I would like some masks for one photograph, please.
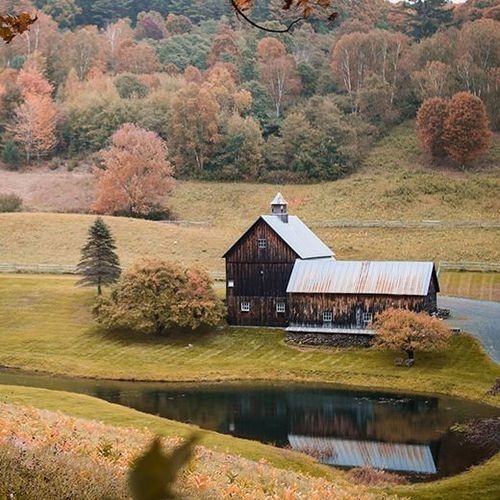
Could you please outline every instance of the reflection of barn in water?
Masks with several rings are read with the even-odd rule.
[[[316,455],[321,462],[328,465],[344,467],[360,467],[367,466],[380,469],[402,472],[407,472],[429,474],[435,474],[437,470],[435,461],[430,445],[391,443],[384,443],[372,441],[346,440],[335,438],[314,437],[294,435],[289,435],[290,445],[294,450]]]
[[[167,418],[195,424],[203,428],[284,447],[288,446],[311,455],[328,464],[349,467],[363,465],[403,472],[416,472],[423,476],[438,472],[439,476],[456,474],[485,458],[485,449],[467,445],[466,452],[457,434],[447,431],[452,425],[465,419],[464,415],[478,417],[479,413],[464,413],[463,401],[459,403],[459,413],[450,410],[454,404],[441,398],[414,396],[399,398],[392,394],[350,390],[316,389],[296,387],[287,389],[253,385],[223,386],[171,388],[162,385],[153,390],[149,384],[142,390],[119,390],[116,383],[116,388],[103,390],[96,386],[93,394],[99,394],[102,398]]]

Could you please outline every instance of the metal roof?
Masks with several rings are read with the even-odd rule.
[[[428,292],[431,279],[435,271],[433,262],[357,261],[340,261],[330,260],[308,261],[296,260],[286,293],[321,293],[344,294],[371,294],[394,295],[425,296]]]
[[[274,215],[264,215],[261,217],[297,254],[301,259],[332,258],[334,254],[331,249],[322,242],[297,216],[288,216],[287,221],[283,221],[281,217]]]
[[[271,203],[271,205],[288,205],[288,202],[286,201],[281,193],[282,192],[278,192],[275,197]]]
[[[319,454],[321,462],[327,465],[357,467],[370,466],[378,469],[433,474],[437,473],[436,465],[429,445],[386,443],[371,441],[345,440],[341,439],[290,435],[288,437],[291,447],[295,450],[309,453],[313,450]]]

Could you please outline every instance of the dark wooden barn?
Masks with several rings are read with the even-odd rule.
[[[344,261],[306,262],[298,260],[295,265],[287,288],[289,331],[301,332],[345,333],[370,334],[372,321],[378,313],[390,307],[407,309],[418,312],[423,311],[434,313],[437,309],[437,296],[439,285],[435,268],[432,262],[356,262]]]
[[[288,311],[286,291],[292,270],[297,259],[305,261],[314,260],[332,260],[334,254],[299,218],[288,214],[288,204],[279,192],[271,204],[271,215],[260,216],[225,254],[226,264],[226,292],[229,323],[234,325],[275,326],[284,326],[288,324]]]
[[[226,292],[229,323],[233,325],[264,326],[286,326],[289,332],[373,335],[371,324],[376,314],[390,307],[433,313],[437,310],[437,296],[439,285],[433,262],[352,262],[335,260],[333,253],[299,218],[288,214],[288,204],[279,192],[271,204],[271,215],[260,216],[225,254],[226,264]]]

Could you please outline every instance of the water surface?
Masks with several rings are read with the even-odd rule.
[[[0,370],[0,383],[62,390],[86,394],[152,414],[183,422],[195,424],[202,428],[308,453],[327,465],[345,467],[370,466],[411,475],[413,479],[429,479],[456,474],[488,458],[491,454],[487,447],[466,443],[461,434],[453,431],[454,424],[500,415],[499,409],[465,400],[440,396],[429,396],[316,385],[226,384],[179,384],[124,382],[80,379],[60,378],[9,370]]]

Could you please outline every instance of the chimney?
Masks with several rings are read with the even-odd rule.
[[[280,218],[283,223],[288,223],[288,202],[284,198],[281,193],[277,193],[275,197],[271,203],[271,214],[276,216]]]

